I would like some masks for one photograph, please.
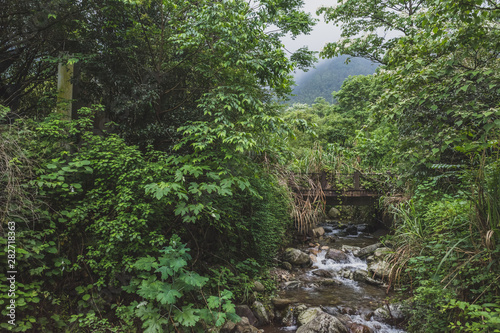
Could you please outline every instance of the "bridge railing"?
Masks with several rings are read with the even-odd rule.
[[[371,193],[379,191],[381,187],[380,184],[391,174],[369,173],[364,174],[357,171],[351,174],[341,173],[329,173],[325,172],[317,173],[312,173],[300,175],[296,175],[296,178],[303,180],[296,182],[297,187],[302,191],[306,191],[311,188],[311,180],[315,185],[315,187],[319,187],[324,191],[332,192],[332,194],[337,193],[352,192],[360,192],[360,193],[369,191]]]

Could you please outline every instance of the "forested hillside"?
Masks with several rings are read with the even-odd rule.
[[[350,76],[359,75],[369,75],[374,73],[378,65],[368,60],[360,58],[352,58],[346,64],[347,56],[340,56],[335,58],[322,61],[307,72],[299,76],[293,89],[292,94],[288,103],[290,104],[297,103],[303,103],[311,105],[317,97],[323,97],[327,102],[332,102],[332,92],[339,90],[344,80]]]

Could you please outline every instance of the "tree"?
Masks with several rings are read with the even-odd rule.
[[[318,10],[318,14],[324,14],[325,22],[332,22],[337,25],[342,24],[341,40],[337,42],[329,42],[321,52],[322,57],[330,58],[342,55],[349,55],[355,57],[363,57],[382,64],[388,63],[385,57],[388,50],[392,49],[402,36],[413,36],[417,31],[416,17],[427,9],[427,0],[370,0],[366,1],[360,0],[345,0],[332,7],[323,6]]]

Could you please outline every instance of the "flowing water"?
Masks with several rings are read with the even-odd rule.
[[[367,326],[375,332],[384,333],[401,333],[405,331],[375,320],[371,316],[376,309],[384,306],[386,299],[392,295],[387,293],[384,287],[371,285],[341,277],[345,271],[368,270],[366,261],[356,257],[347,251],[347,262],[341,263],[325,257],[326,251],[322,251],[317,254],[317,260],[311,268],[298,271],[294,279],[300,282],[295,284],[295,288],[287,288],[279,293],[279,298],[290,299],[293,305],[303,304],[309,307],[320,307],[326,312],[333,314],[341,313],[350,317],[351,322]],[[379,239],[369,234],[359,233],[353,236],[337,236],[341,235],[338,230],[333,230],[326,236],[334,236],[337,241],[329,246],[334,249],[341,249],[343,245],[363,247],[376,243]],[[279,327],[270,325],[262,328],[265,333],[277,333],[294,332],[298,329],[296,325],[283,326]],[[322,283],[323,278],[316,276],[322,271],[331,274],[336,282],[327,284]]]

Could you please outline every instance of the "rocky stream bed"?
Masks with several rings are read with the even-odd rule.
[[[237,312],[244,320],[238,325],[224,328],[221,332],[251,332],[280,333],[288,332],[307,333],[398,333],[405,332],[396,325],[405,319],[400,304],[389,304],[387,300],[393,295],[387,292],[388,288],[383,279],[390,273],[390,267],[386,260],[392,250],[378,242],[383,230],[372,231],[368,225],[343,225],[333,221],[327,221],[324,225],[314,230],[314,240],[302,247],[287,249],[282,256],[281,267],[273,269],[272,273],[280,282],[280,290],[270,309],[257,302],[250,306],[237,306]]]

